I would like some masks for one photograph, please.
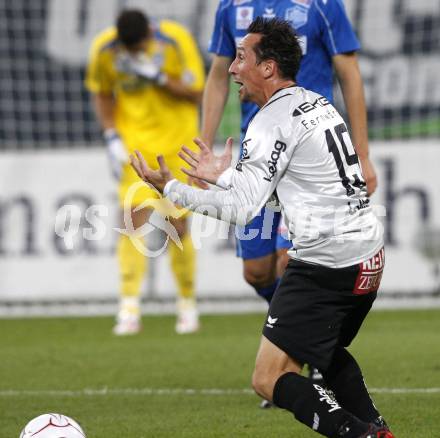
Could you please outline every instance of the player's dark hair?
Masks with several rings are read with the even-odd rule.
[[[300,64],[302,53],[296,34],[289,22],[279,18],[266,19],[258,16],[250,25],[248,29],[248,33],[261,34],[262,36],[259,42],[253,46],[256,54],[258,64],[266,60],[272,60],[277,63],[280,73],[284,79],[290,79],[295,80]]]
[[[118,38],[121,43],[127,47],[135,45],[149,36],[149,19],[142,11],[134,9],[128,9],[122,11],[119,15],[116,23]]]

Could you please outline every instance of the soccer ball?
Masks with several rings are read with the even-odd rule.
[[[82,429],[76,421],[64,415],[52,413],[41,415],[31,420],[25,427],[20,434],[20,438],[84,438],[86,436]]]

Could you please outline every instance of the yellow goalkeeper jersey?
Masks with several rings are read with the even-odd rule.
[[[91,93],[111,95],[115,97],[115,122],[116,128],[124,143],[130,152],[137,149],[150,156],[160,153],[166,156],[176,154],[183,144],[191,146],[192,140],[198,133],[198,105],[172,95],[163,88],[137,76],[118,71],[116,65],[118,53],[123,49],[118,41],[116,27],[104,31],[96,37],[92,45],[85,83]],[[153,36],[148,43],[146,55],[162,65],[161,71],[173,78],[178,78],[195,91],[202,91],[204,84],[204,72],[203,63],[194,39],[184,27],[173,21],[165,20],[153,23]]]

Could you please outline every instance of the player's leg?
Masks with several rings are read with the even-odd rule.
[[[195,270],[195,260],[196,256],[191,237],[187,229],[187,216],[176,219],[171,218],[170,221],[175,228],[182,244],[182,249],[178,247],[174,241],[170,241],[169,251],[171,262],[171,267],[175,277],[178,288],[177,313],[176,332],[180,334],[193,333],[199,329],[199,319],[196,304],[194,284]]]
[[[276,247],[277,253],[277,269],[278,277],[281,278],[285,270],[290,259],[287,253],[289,249],[293,247],[292,243],[288,238],[288,230],[282,217],[280,217],[277,233]],[[308,365],[308,374],[310,378],[320,385],[324,385],[324,382],[322,374],[318,369],[312,366]]]
[[[368,430],[369,425],[363,422],[341,407],[326,394],[325,390],[307,378],[300,375],[302,364],[288,356],[285,352],[263,336],[261,342],[257,356],[252,382],[254,389],[260,396],[273,401],[277,406],[293,413],[296,419],[324,436],[333,437],[359,438]]]
[[[290,261],[275,295],[270,305],[266,323],[263,330],[264,339],[258,356],[254,381],[254,385],[258,393],[272,399],[276,405],[292,412],[301,421],[326,436],[335,436],[354,437],[369,436],[368,431],[376,431],[376,426],[360,419],[345,406],[341,405],[325,391],[323,387],[310,379],[299,375],[299,371],[304,363],[312,364],[321,369],[326,370],[330,369],[341,335],[345,335],[345,321],[359,301],[346,291],[353,289],[358,273],[355,267],[333,269],[293,260]],[[292,362],[287,361],[283,354],[291,358]],[[351,334],[356,335],[357,330],[353,330]]]
[[[265,299],[269,304],[279,283],[278,266],[277,261],[276,244],[278,225],[281,215],[270,209],[264,208],[261,212],[259,216],[255,217],[247,226],[240,230],[237,240],[237,255],[243,259],[243,275],[248,284],[252,286],[260,297]],[[259,406],[264,409],[270,408],[274,405],[268,400],[263,398]]]
[[[247,226],[236,228],[237,236],[237,255],[243,259],[243,274],[246,281],[256,290],[257,294],[269,303],[278,285],[279,281],[277,274],[276,237],[276,231],[279,218],[279,214],[264,208],[260,215],[256,216]]]
[[[388,427],[385,421],[378,411],[370,396],[367,388],[360,368],[354,357],[343,347],[338,347],[335,351],[333,359],[329,368],[323,372],[327,387],[332,390],[339,404],[362,420],[369,423],[373,423],[379,426],[387,428]]]
[[[176,207],[170,203],[168,207],[165,206],[164,214],[168,216],[171,223],[176,230],[182,244],[182,250],[170,239],[169,253],[172,271],[175,277],[178,289],[176,332],[180,334],[193,333],[199,329],[199,318],[196,305],[195,290],[195,274],[196,254],[187,224],[188,223],[189,211],[181,210],[176,211]],[[178,155],[166,157],[166,162],[171,172],[175,178],[183,182],[187,182],[188,178],[180,169],[187,165]],[[192,140],[188,139],[187,145],[195,147]]]
[[[120,270],[120,292],[119,309],[117,317],[117,322],[113,330],[116,335],[124,335],[135,334],[139,332],[141,328],[140,297],[141,293],[141,285],[146,272],[147,260],[144,254],[138,249],[143,246],[143,236],[135,236],[133,233],[128,235],[120,234],[117,249],[117,257]],[[151,209],[146,208],[138,210],[131,208],[130,215],[133,227],[133,231],[144,225],[151,213]],[[136,247],[137,240],[138,242],[138,248]],[[127,229],[127,223],[125,228]]]
[[[339,403],[348,410],[364,421],[374,423],[380,426],[386,426],[386,423],[378,411],[370,396],[361,370],[355,358],[346,350],[345,346],[348,346],[356,335],[359,329],[370,309],[376,297],[376,292],[372,292],[363,296],[357,297],[358,304],[342,323],[340,339],[340,344],[335,350],[330,366],[323,372],[327,385],[333,392]]]
[[[253,287],[259,296],[269,302],[270,302],[278,284],[278,280],[276,268],[276,264],[277,260],[276,253],[271,253],[262,257],[243,259],[243,276],[247,283]]]

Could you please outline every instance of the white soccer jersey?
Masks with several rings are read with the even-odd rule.
[[[383,246],[383,230],[370,205],[358,160],[342,117],[325,97],[300,87],[289,87],[276,92],[260,110],[250,124],[244,140],[242,157],[235,168],[230,168],[221,175],[216,184],[224,189],[219,191],[196,189],[174,180],[166,185],[165,195],[173,194],[173,199],[186,208],[239,224],[245,224],[258,214],[267,201],[275,194],[280,202],[293,246],[289,253],[292,258],[336,268],[357,264],[370,258]]]

